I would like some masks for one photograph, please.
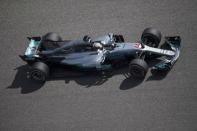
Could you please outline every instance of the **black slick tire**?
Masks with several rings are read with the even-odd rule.
[[[148,70],[148,66],[146,62],[142,59],[135,59],[131,61],[129,65],[129,72],[131,76],[131,77],[138,78],[144,78],[145,77]]]
[[[50,32],[46,34],[42,37],[42,41],[52,41],[53,42],[62,41],[62,39],[58,34],[53,32]]]
[[[43,82],[44,83],[49,75],[49,69],[48,65],[44,64],[46,63],[40,62],[36,62],[32,65],[30,73],[30,77],[31,79],[36,81],[39,82]]]
[[[161,32],[156,29],[152,28],[146,28],[143,32],[141,37],[142,43],[151,47],[153,47],[157,48],[158,47],[162,37]]]

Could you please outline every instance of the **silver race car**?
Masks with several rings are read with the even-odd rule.
[[[70,67],[73,69],[78,69],[82,71],[94,70],[99,71],[104,71],[109,70],[115,67],[121,63],[127,63],[129,67],[129,72],[132,77],[140,78],[144,78],[147,72],[149,67],[146,61],[161,58],[161,62],[158,63],[151,67],[153,70],[164,71],[169,71],[177,60],[179,56],[180,52],[180,44],[181,40],[180,36],[175,36],[165,37],[165,41],[163,45],[159,48],[159,44],[161,40],[161,33],[157,30],[153,28],[148,28],[143,31],[140,42],[125,42],[123,36],[110,33],[104,36],[93,39],[88,36],[84,36],[83,40],[64,40],[56,33],[48,33],[41,37],[27,37],[30,41],[29,46],[28,46],[24,55],[20,55],[21,58],[29,64],[31,68],[30,73],[30,78],[38,81],[45,82],[50,73],[50,69],[51,65],[65,65],[65,68]]]

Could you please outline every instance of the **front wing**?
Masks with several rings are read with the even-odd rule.
[[[164,46],[168,46],[168,48],[174,52],[174,55],[172,56],[165,56],[162,61],[157,64],[151,68],[154,70],[165,71],[166,71],[170,70],[178,59],[179,58],[181,45],[180,42],[181,44],[181,40],[180,36],[175,36],[171,37],[165,37],[165,41]]]

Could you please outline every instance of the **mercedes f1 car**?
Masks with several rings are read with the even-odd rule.
[[[162,37],[161,32],[153,28],[148,28],[143,31],[140,42],[136,42],[132,43],[124,41],[123,35],[117,35],[110,33],[104,36],[92,39],[92,38],[88,36],[84,36],[83,40],[64,40],[56,33],[48,33],[41,37],[27,37],[30,41],[29,46],[28,46],[24,55],[19,56],[30,65],[31,69],[29,73],[31,78],[38,81],[45,82],[50,73],[50,69],[51,65],[56,64],[65,65],[65,69],[68,66],[85,71],[90,70],[105,71],[111,69],[115,66],[121,62],[127,62],[129,66],[129,72],[132,77],[140,78],[144,78],[147,72],[149,67],[146,61],[160,57],[163,59],[152,67],[150,67],[154,70],[165,71],[169,71],[177,60],[179,56],[180,52],[180,46],[181,40],[180,36],[175,36],[165,37],[164,46],[158,47]]]

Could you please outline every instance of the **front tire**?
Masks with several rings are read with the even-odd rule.
[[[40,82],[45,82],[47,78],[49,75],[49,69],[48,65],[44,64],[46,63],[40,62],[35,62],[32,66],[32,68],[30,72],[30,78],[33,80]]]
[[[145,77],[148,70],[148,66],[146,62],[144,60],[140,59],[135,59],[131,61],[129,65],[129,72],[131,76],[131,77],[140,78],[144,78]]]
[[[151,47],[157,48],[158,47],[161,40],[162,34],[161,36],[161,32],[156,29],[152,28],[146,28],[143,32],[141,38],[142,42],[144,42],[142,43]]]

